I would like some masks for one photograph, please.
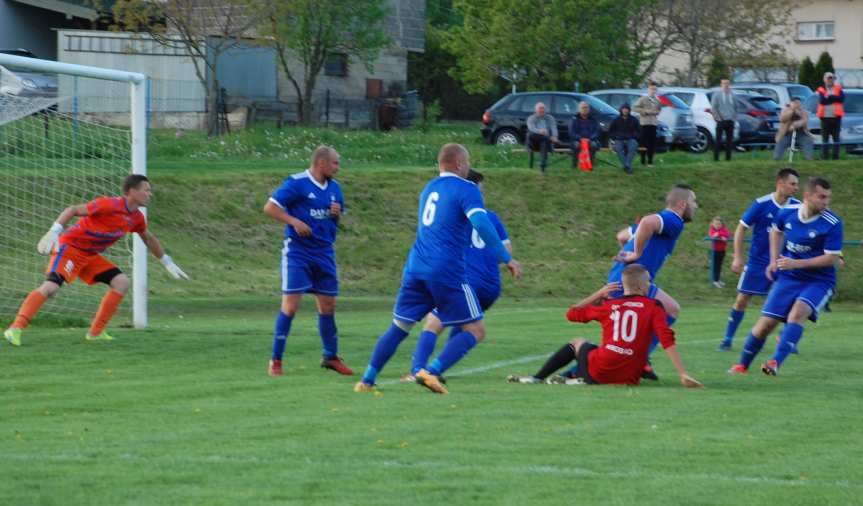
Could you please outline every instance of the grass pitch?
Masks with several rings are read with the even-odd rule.
[[[659,351],[653,360],[662,380],[635,388],[513,385],[504,382],[507,373],[532,373],[553,350],[575,335],[597,340],[600,326],[567,324],[562,315],[571,300],[505,298],[488,313],[489,338],[449,373],[451,395],[439,396],[396,379],[407,370],[417,330],[383,371],[379,396],[352,393],[356,381],[318,368],[319,344],[313,307],[308,302],[295,320],[286,355],[286,377],[268,378],[266,371],[276,299],[157,300],[150,331],[116,330],[114,343],[84,343],[82,329],[30,329],[21,348],[0,347],[0,503],[9,505],[134,504],[622,504],[854,504],[863,492],[860,361],[851,353],[863,321],[860,305],[840,303],[816,325],[807,327],[799,357],[792,355],[778,377],[729,377],[724,371],[737,359],[741,337],[732,354],[715,352],[726,321],[727,304],[686,306],[676,327],[681,354],[691,373],[708,386],[703,392],[680,388],[669,361]],[[367,362],[376,337],[389,323],[390,298],[343,298],[338,315],[343,357],[359,372]],[[743,335],[758,313],[752,308],[740,330]],[[772,340],[760,359],[773,351]]]

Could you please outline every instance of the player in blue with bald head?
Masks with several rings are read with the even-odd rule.
[[[777,173],[775,191],[756,199],[745,212],[739,222],[734,235],[734,253],[731,270],[741,275],[737,286],[738,293],[729,315],[725,336],[719,347],[719,351],[727,351],[731,349],[734,336],[744,316],[746,307],[753,296],[767,296],[773,281],[768,279],[765,272],[770,260],[769,233],[773,221],[778,212],[786,206],[801,203],[792,196],[797,192],[799,174],[792,168],[783,168]],[[744,263],[744,240],[747,229],[752,231],[752,239],[748,260]]]
[[[766,276],[774,282],[762,309],[762,315],[750,332],[741,354],[740,362],[728,371],[733,374],[746,373],[770,334],[780,322],[787,322],[780,335],[780,341],[772,358],[762,365],[762,372],[768,375],[776,375],[784,361],[795,349],[803,334],[805,320],[817,321],[819,314],[832,295],[836,282],[836,265],[840,257],[843,240],[843,224],[840,218],[828,209],[831,196],[831,184],[823,178],[811,178],[805,187],[803,204],[790,205],[776,213],[770,233],[770,262],[766,269]]]
[[[697,208],[696,197],[692,188],[684,184],[678,184],[671,188],[666,197],[666,208],[654,214],[648,215],[640,220],[633,234],[631,226],[617,233],[618,242],[625,242],[621,251],[616,257],[608,276],[608,283],[621,283],[623,270],[630,264],[639,264],[646,268],[650,275],[651,281],[647,296],[659,300],[667,313],[669,327],[673,324],[679,314],[680,306],[677,301],[655,284],[656,277],[667,259],[673,252],[686,223],[691,221]],[[648,363],[643,374],[644,378],[656,380],[657,377]],[[566,377],[572,377],[576,372],[576,367],[562,374]],[[621,289],[611,295],[612,299],[623,296],[622,285]],[[658,343],[658,339],[654,339],[650,351],[654,349]]]
[[[404,268],[401,285],[394,308],[392,325],[378,340],[363,378],[353,389],[358,392],[373,392],[377,376],[415,324],[435,308],[442,326],[461,326],[461,331],[450,338],[440,355],[427,367],[417,371],[416,382],[436,393],[448,393],[439,379],[440,375],[466,355],[485,335],[482,310],[475,292],[468,282],[465,265],[465,259],[474,228],[499,261],[506,263],[511,274],[517,278],[521,273],[520,265],[504,247],[499,236],[487,215],[481,193],[477,185],[465,179],[470,169],[469,153],[461,144],[447,144],[441,148],[438,157],[440,175],[427,184],[420,197],[416,238]]]
[[[339,287],[334,248],[340,218],[344,210],[344,199],[339,183],[333,178],[340,168],[340,157],[334,148],[320,145],[313,153],[310,169],[288,177],[273,193],[264,208],[264,213],[285,225],[281,264],[282,290],[281,309],[276,319],[272,354],[268,369],[271,376],[283,375],[282,359],[288,336],[303,293],[315,293],[319,316],[318,323],[323,352],[321,367],[333,370],[344,375],[352,375],[352,371],[338,355],[338,337],[334,314]]]
[[[465,265],[468,284],[473,288],[481,309],[485,312],[493,305],[500,295],[501,291],[500,261],[495,251],[487,246],[475,228],[471,234],[471,243],[466,254]],[[438,335],[444,330],[436,310],[427,316],[423,330],[418,339],[412,359],[411,373],[402,379],[406,381],[415,381],[415,375],[422,369],[427,367],[428,360],[435,348]],[[512,255],[512,247],[508,232],[496,213],[487,209],[487,215],[507,251]],[[466,178],[482,189],[483,175],[471,168]],[[461,331],[461,326],[452,326],[450,333],[450,339]]]

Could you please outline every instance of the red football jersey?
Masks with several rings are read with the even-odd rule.
[[[675,344],[674,334],[667,322],[667,313],[657,300],[642,296],[625,296],[620,298],[606,300],[601,306],[588,306],[570,309],[566,316],[569,321],[580,322],[599,321],[602,327],[602,341],[598,348],[590,352],[588,359],[588,370],[591,377],[600,384],[639,384],[641,377],[641,373],[647,361],[649,348],[653,334],[657,335],[664,349]]]
[[[100,253],[112,245],[127,233],[141,233],[147,230],[146,220],[141,210],[129,211],[124,197],[101,197],[87,203],[88,215],[79,219],[75,225],[67,229],[61,236],[59,240],[59,245],[69,245],[88,253]]]

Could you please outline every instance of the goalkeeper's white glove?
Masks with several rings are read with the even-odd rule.
[[[165,254],[160,259],[160,261],[164,266],[169,273],[176,279],[180,279],[180,278],[188,280],[189,278],[184,271],[177,266],[169,255]]]
[[[64,228],[61,224],[55,222],[48,231],[39,241],[37,245],[37,251],[43,255],[47,255],[51,253],[58,239]]]

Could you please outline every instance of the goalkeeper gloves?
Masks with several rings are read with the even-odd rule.
[[[180,279],[180,278],[188,280],[189,278],[184,271],[177,266],[169,255],[165,254],[159,259],[169,273],[176,279]]]
[[[61,224],[55,222],[48,231],[39,241],[37,247],[37,251],[44,256],[50,254],[58,240],[58,239],[64,228]]]

